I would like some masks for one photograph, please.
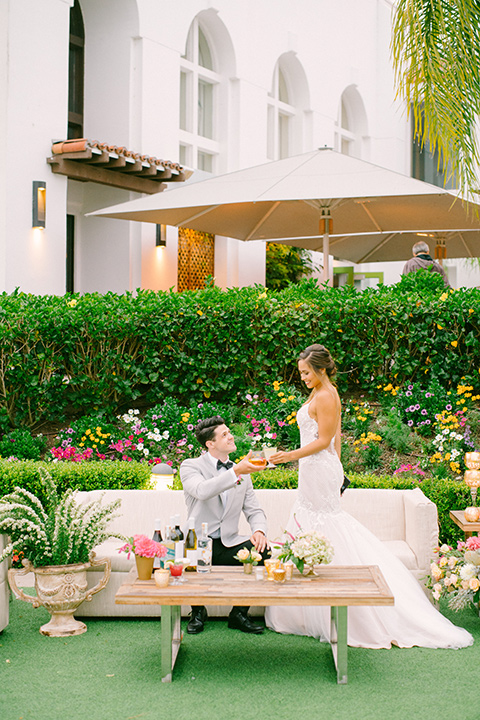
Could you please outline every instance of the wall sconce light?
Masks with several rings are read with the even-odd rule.
[[[33,181],[32,213],[32,228],[45,228],[46,224],[46,183],[43,181]]]
[[[164,225],[157,224],[156,227],[156,247],[165,247],[166,245],[166,226]]]

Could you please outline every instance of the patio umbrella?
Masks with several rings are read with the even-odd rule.
[[[324,148],[301,155],[241,170],[91,213],[93,215],[179,226],[244,240],[311,239],[315,249],[324,252],[324,279],[328,278],[329,241],[333,223],[335,235],[348,235],[362,233],[394,233],[398,232],[480,230],[480,220],[465,202],[455,201],[455,197],[446,190],[352,157]],[[410,249],[403,259],[410,257]]]
[[[330,235],[330,252],[334,257],[356,263],[398,261],[410,259],[412,247],[415,243],[423,240],[429,245],[431,254],[441,261],[445,258],[467,258],[480,257],[480,231],[474,230],[466,231],[432,232],[406,232],[346,235],[342,236]],[[322,240],[318,238],[308,237],[277,239],[280,243],[312,250],[321,250]]]

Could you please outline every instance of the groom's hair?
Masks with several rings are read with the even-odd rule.
[[[214,440],[216,428],[226,423],[221,416],[214,416],[214,417],[203,419],[197,425],[195,429],[195,435],[201,446],[207,448],[206,442],[210,440]]]

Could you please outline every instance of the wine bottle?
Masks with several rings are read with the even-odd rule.
[[[171,533],[172,529],[170,525],[167,525],[165,529],[165,539],[163,543],[167,550],[167,553],[163,560],[165,565],[168,561],[174,562],[175,558],[175,544],[171,537]]]
[[[161,531],[162,521],[159,519],[155,519],[154,524],[154,532],[152,538],[152,540],[158,543],[162,543],[162,536]],[[159,568],[163,566],[162,558],[156,557],[154,559],[154,570]]]
[[[191,516],[188,520],[188,530],[185,539],[185,557],[189,562],[184,571],[197,571],[197,537],[195,529],[195,518]]]
[[[197,572],[202,573],[210,572],[212,561],[212,541],[208,534],[208,523],[202,523],[201,529],[201,533],[197,541]]]
[[[176,515],[172,517],[173,526],[172,528],[171,539],[175,545],[175,560],[183,559],[184,555],[184,535],[180,527],[180,515]]]

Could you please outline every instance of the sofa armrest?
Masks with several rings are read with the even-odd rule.
[[[436,505],[426,497],[419,487],[414,489],[404,492],[405,522],[405,537],[406,541],[415,554],[419,568],[424,568],[428,572],[434,549],[438,546],[438,522]]]

